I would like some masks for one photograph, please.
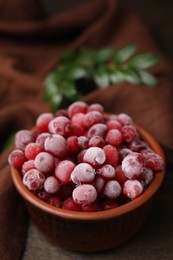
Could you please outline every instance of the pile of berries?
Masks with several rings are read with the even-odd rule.
[[[148,186],[152,180],[155,172],[163,170],[164,166],[163,159],[150,148],[142,139],[130,116],[124,113],[116,115],[105,115],[103,106],[99,104],[88,105],[82,101],[72,103],[66,110],[58,110],[55,114],[49,113],[43,113],[37,118],[35,128],[31,130],[22,130],[18,132],[15,137],[15,148],[10,154],[8,158],[9,164],[20,170],[24,185],[37,197],[50,204],[60,208],[77,211],[94,211],[105,210],[117,207],[126,203],[140,196]]]

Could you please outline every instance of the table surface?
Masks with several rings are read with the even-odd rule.
[[[85,254],[70,252],[54,246],[48,242],[44,236],[38,230],[32,222],[30,222],[26,247],[22,260],[43,260],[47,259],[52,260],[56,259],[61,260],[69,260],[73,259],[78,260],[100,260],[104,259],[107,260],[116,259],[127,260],[125,259],[134,260],[145,260],[152,259],[169,260],[173,259],[173,166],[169,166],[166,172],[166,176],[163,184],[156,196],[152,209],[148,218],[141,230],[134,238],[124,245],[118,248],[108,251],[99,253]],[[171,59],[173,58],[173,34],[172,30],[173,20],[172,9],[173,11],[173,1],[165,0],[152,0],[154,1],[147,0],[143,1],[133,0],[134,1],[124,0],[123,1],[135,8],[144,18],[150,27],[156,40],[165,54]]]

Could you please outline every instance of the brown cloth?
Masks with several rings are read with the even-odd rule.
[[[39,1],[21,0],[12,1],[8,0],[2,2],[3,6],[0,10],[0,102],[0,128],[1,144],[7,139],[9,135],[17,130],[31,127],[34,123],[36,116],[42,112],[50,111],[50,105],[43,101],[43,80],[46,74],[50,71],[57,65],[58,54],[65,49],[76,49],[82,46],[96,48],[108,46],[119,47],[131,43],[137,43],[140,51],[152,52],[160,56],[161,61],[151,69],[159,81],[159,85],[156,89],[145,85],[137,87],[127,83],[116,85],[104,90],[97,90],[83,98],[87,103],[98,102],[103,104],[107,112],[117,113],[124,112],[130,114],[136,122],[151,132],[164,148],[169,163],[173,152],[173,133],[172,129],[173,123],[173,105],[172,101],[173,95],[173,89],[172,68],[155,44],[148,30],[137,14],[125,7],[115,0],[93,0],[83,2],[66,11],[50,16],[46,15],[43,7]],[[3,260],[19,259],[24,249],[25,241],[27,234],[27,215],[22,201],[17,194],[11,182],[9,167],[7,161],[9,149],[0,154],[0,228],[1,232],[0,239],[0,259]]]

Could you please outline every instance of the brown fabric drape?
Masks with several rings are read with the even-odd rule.
[[[47,17],[39,1],[22,0],[10,1],[2,1],[3,7],[0,11],[0,127],[1,146],[10,134],[17,130],[32,127],[36,116],[42,112],[50,110],[49,104],[43,101],[43,80],[46,74],[54,68],[58,61],[58,54],[65,49],[76,49],[82,46],[96,48],[107,46],[120,47],[129,43],[137,43],[140,51],[152,52],[160,57],[160,62],[152,68],[152,72],[157,76],[159,83],[158,88],[153,88],[144,85],[137,87],[126,83],[112,86],[108,89],[94,91],[83,98],[87,103],[98,102],[103,104],[107,112],[111,112],[118,113],[122,112],[129,113],[134,119],[139,124],[151,132],[164,148],[168,162],[171,162],[171,158],[173,150],[173,133],[172,129],[173,123],[173,106],[172,102],[173,94],[173,90],[172,67],[157,47],[144,23],[136,13],[123,6],[116,0],[95,0],[83,2],[66,11]],[[23,203],[17,194],[11,182],[9,167],[7,161],[9,151],[6,150],[0,154],[0,228],[1,232],[0,241],[0,259],[18,259],[24,247],[27,234],[27,215]]]

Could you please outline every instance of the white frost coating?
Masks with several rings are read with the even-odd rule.
[[[133,200],[134,199],[138,197],[143,191],[143,187],[141,183],[137,180],[127,180],[124,184],[123,189],[123,193],[129,198]]]
[[[121,193],[121,189],[122,191],[120,184],[115,180],[112,180],[108,181],[105,185],[103,193],[109,198],[112,199],[116,199]]]
[[[87,149],[86,153],[85,153],[83,158],[84,162],[86,162],[93,165],[101,165],[105,162],[106,158],[106,156],[104,150],[98,147],[92,147],[88,149]]]
[[[122,164],[122,169],[126,177],[130,179],[134,179],[136,177],[140,175],[140,174],[143,170],[143,165],[138,159],[139,154],[134,152],[129,154],[123,159]]]
[[[97,192],[94,186],[90,184],[83,184],[78,186],[74,189],[72,194],[73,200],[77,203],[81,205],[84,204],[89,204],[95,201],[97,197]]]
[[[87,163],[81,163],[77,165],[74,169],[71,174],[71,180],[76,184],[86,183],[90,183],[94,180],[95,176],[95,171],[92,167],[92,166]]]

